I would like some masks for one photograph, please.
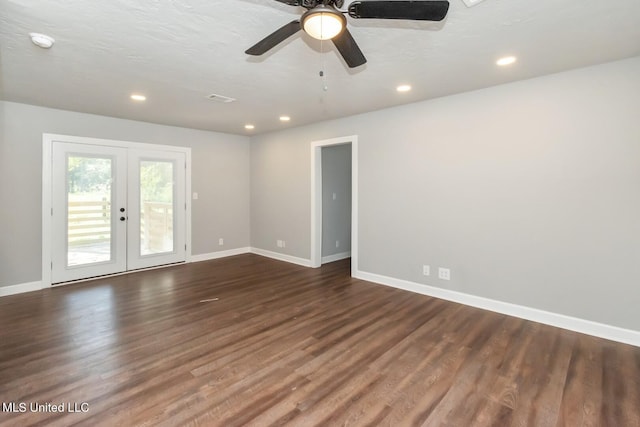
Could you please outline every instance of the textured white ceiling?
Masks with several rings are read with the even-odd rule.
[[[5,100],[157,123],[242,134],[255,134],[471,90],[593,64],[640,55],[640,0],[487,0],[470,9],[460,0],[452,0],[448,16],[442,23],[348,19],[349,28],[367,58],[367,65],[349,70],[331,43],[321,43],[300,32],[262,57],[250,57],[243,52],[269,33],[299,16],[304,10],[271,0],[0,0],[0,97]],[[31,44],[28,32],[42,32],[57,39],[53,48],[45,51]],[[495,59],[506,54],[518,55],[518,63],[508,68],[495,67]],[[214,103],[205,97],[213,92],[238,99],[232,104]],[[134,103],[128,97],[133,91],[147,95],[146,103]],[[413,91],[400,95],[394,88],[403,82],[413,85]],[[281,114],[291,115],[291,122],[284,124],[277,119]],[[319,70],[324,70],[328,90],[324,92]],[[245,131],[244,123],[254,123],[255,131]]]

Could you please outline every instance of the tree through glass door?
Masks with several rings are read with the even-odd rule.
[[[67,266],[74,266],[86,264],[111,261],[112,223],[111,207],[112,203],[112,172],[113,161],[109,158],[88,157],[77,155],[69,155],[67,159],[67,223]]]
[[[174,250],[173,228],[174,218],[173,212],[174,188],[174,162],[142,160],[140,164],[140,244],[140,256],[170,252]]]

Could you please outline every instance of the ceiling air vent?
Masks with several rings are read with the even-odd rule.
[[[236,101],[236,99],[234,98],[229,97],[217,94],[211,94],[207,96],[207,98],[215,102],[222,103],[230,103]]]
[[[471,7],[476,5],[483,1],[484,0],[463,0],[467,7]]]

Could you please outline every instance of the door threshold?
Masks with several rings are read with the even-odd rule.
[[[121,272],[103,275],[95,276],[90,277],[86,278],[63,282],[53,283],[51,285],[52,288],[55,287],[63,286],[80,283],[105,278],[120,276],[138,272],[153,270],[168,267],[174,266],[182,264],[186,264],[186,261],[179,261],[181,262],[172,263],[149,267],[137,269],[129,270]]]

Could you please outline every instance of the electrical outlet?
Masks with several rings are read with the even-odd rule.
[[[334,192],[333,194],[332,192],[332,199],[335,200],[336,200],[337,196],[338,195]]]
[[[450,269],[446,268],[439,268],[438,271],[438,275],[439,279],[446,280],[450,280]]]
[[[277,247],[281,247],[279,248],[283,247],[283,241],[281,240],[277,240]]]
[[[199,196],[197,192],[193,192],[192,198],[194,199],[192,200],[198,200]]]
[[[335,244],[336,248],[338,248],[340,245],[339,239],[338,241],[337,239]]]
[[[428,276],[430,275],[430,266],[428,265],[423,265],[423,275]]]
[[[286,241],[283,240],[282,242],[282,246],[283,248],[286,247]]]
[[[224,245],[224,240],[223,238],[219,238],[219,244],[220,246]]]

